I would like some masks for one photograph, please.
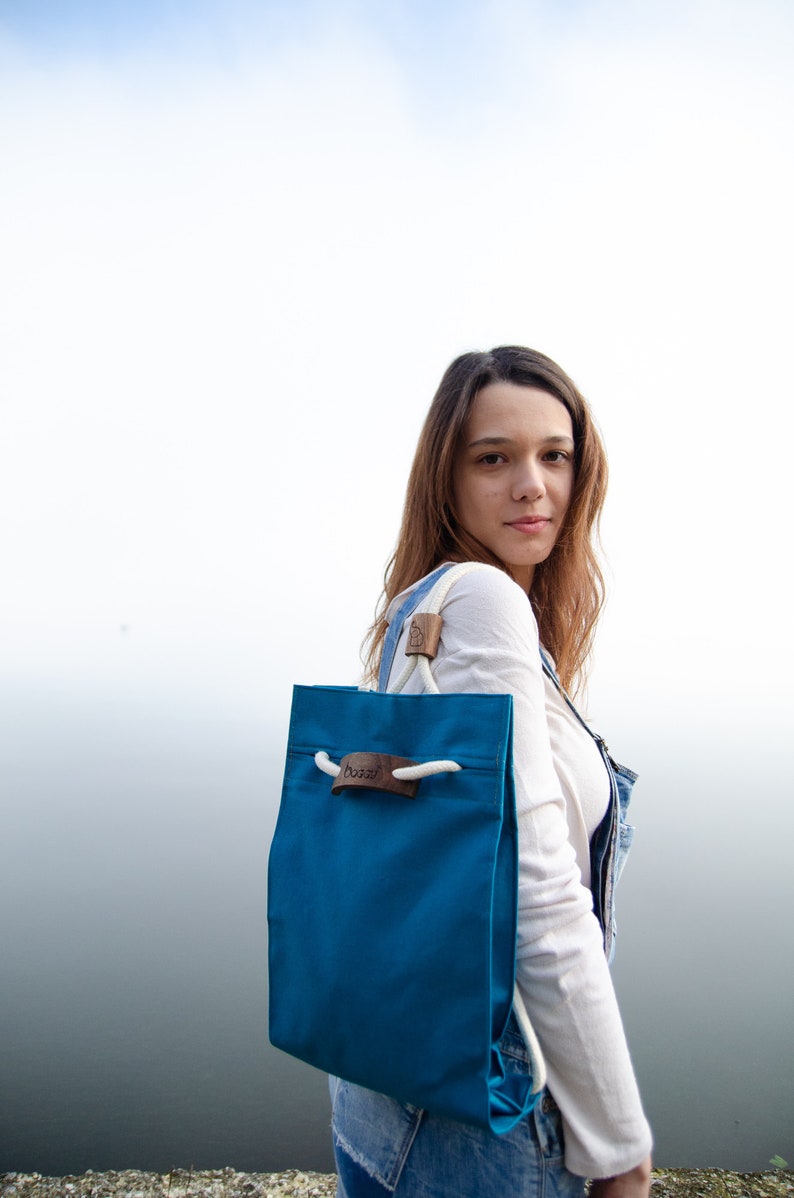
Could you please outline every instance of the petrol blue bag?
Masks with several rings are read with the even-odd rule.
[[[541,1055],[514,984],[517,913],[517,834],[512,759],[512,699],[510,695],[382,693],[351,688],[295,686],[281,804],[269,862],[268,897],[270,995],[270,1039],[275,1046],[327,1072],[438,1114],[505,1133],[531,1109],[546,1078]],[[498,1046],[513,1009],[534,1060],[534,1078],[510,1072]],[[445,592],[465,568],[456,566],[440,584]],[[424,606],[440,606],[438,585]],[[402,610],[393,626],[404,626]]]

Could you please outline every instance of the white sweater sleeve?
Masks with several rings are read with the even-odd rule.
[[[612,1176],[638,1165],[651,1150],[651,1133],[643,1113],[598,924],[569,839],[566,806],[555,769],[549,737],[536,620],[524,591],[500,570],[488,569],[469,574],[454,585],[441,612],[444,619],[441,646],[432,668],[441,691],[511,693],[514,700],[514,763],[519,831],[519,881],[518,980],[547,1062],[549,1088],[560,1108],[564,1124],[567,1167],[574,1173],[592,1177]]]

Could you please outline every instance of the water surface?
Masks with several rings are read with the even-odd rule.
[[[325,1078],[268,1046],[266,1017],[266,860],[280,789],[284,727],[252,711],[153,702],[138,695],[30,694],[7,715],[2,759],[3,817],[0,1043],[0,1169],[58,1174],[107,1169],[235,1166],[241,1170],[332,1169]],[[793,1160],[791,885],[792,771],[782,759],[762,754],[750,761],[701,737],[672,757],[636,739],[633,762],[641,771],[633,812],[640,831],[621,886],[619,946],[614,973],[639,1079],[663,1165],[761,1169],[775,1152]]]

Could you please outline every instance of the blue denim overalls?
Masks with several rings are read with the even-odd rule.
[[[583,1198],[585,1179],[568,1171],[564,1164],[564,1146],[560,1111],[546,1089],[531,1113],[507,1134],[497,1136],[483,1129],[445,1119],[333,1077],[330,1082],[333,1107],[332,1130],[338,1177],[337,1198],[386,1198],[396,1192],[398,1198],[538,1198]],[[611,962],[615,946],[614,891],[635,831],[625,818],[636,773],[614,762],[603,739],[591,730],[562,689],[550,659],[541,648],[542,667],[575,716],[596,742],[610,780],[610,797],[606,813],[590,841],[591,881],[594,911],[603,930],[605,953]],[[379,689],[386,689],[393,658],[406,618],[418,607],[447,566],[441,567],[423,580],[405,601],[388,627],[381,661]],[[502,1053],[516,1072],[529,1073],[528,1055],[513,1015],[501,1041]]]
[[[634,771],[614,761],[603,738],[593,731],[580,714],[562,687],[548,655],[541,647],[540,653],[544,672],[552,681],[576,718],[596,743],[610,779],[610,797],[606,813],[590,841],[591,888],[595,913],[603,930],[605,951],[608,961],[612,961],[615,951],[616,929],[614,893],[634,836],[634,827],[626,821],[632,790],[637,778]]]

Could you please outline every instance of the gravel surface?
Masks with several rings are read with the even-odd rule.
[[[44,1177],[37,1174],[0,1174],[0,1198],[274,1198],[291,1195],[295,1198],[332,1198],[336,1191],[336,1176],[293,1170],[280,1173],[243,1174],[231,1168],[209,1171],[175,1170],[165,1175],[130,1170],[99,1173],[88,1172],[83,1175],[58,1178]]]
[[[336,1175],[292,1170],[280,1173],[241,1173],[231,1168],[209,1171],[175,1170],[163,1175],[129,1170],[99,1173],[88,1172],[80,1176],[44,1177],[38,1174],[0,1174],[0,1198],[283,1198],[334,1198],[336,1187]],[[794,1194],[794,1173],[790,1171],[748,1174],[731,1173],[719,1170],[673,1170],[657,1169],[653,1175],[651,1198],[792,1198]]]

